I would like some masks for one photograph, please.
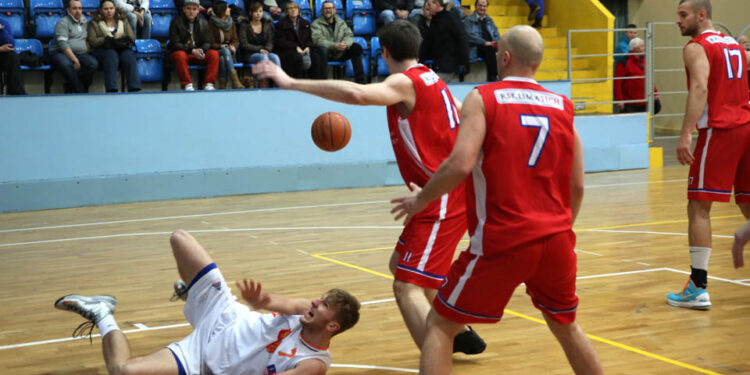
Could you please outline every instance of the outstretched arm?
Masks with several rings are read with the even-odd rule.
[[[320,80],[296,79],[289,76],[279,67],[269,61],[253,65],[252,73],[260,79],[271,78],[281,88],[304,92],[330,100],[348,104],[365,105],[376,105],[385,106],[407,101],[415,96],[413,85],[409,79],[404,74],[396,74],[389,76],[384,82],[364,85],[342,80]]]
[[[306,313],[311,307],[311,301],[303,298],[290,298],[282,295],[272,294],[262,291],[261,283],[246,278],[241,281],[236,282],[237,287],[240,289],[242,297],[253,309],[257,310],[261,309],[281,313],[287,315],[297,315]]]

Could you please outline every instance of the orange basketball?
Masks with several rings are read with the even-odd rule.
[[[347,118],[336,112],[326,112],[317,117],[314,121],[311,130],[312,139],[317,146],[322,150],[331,152],[339,150],[346,146],[350,139],[351,135],[351,127]]]

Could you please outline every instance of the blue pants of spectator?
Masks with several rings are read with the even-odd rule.
[[[218,49],[219,55],[219,63],[218,78],[222,78],[227,79],[229,75],[234,69],[234,61],[231,50],[225,47]]]
[[[50,59],[51,64],[54,70],[61,72],[67,82],[66,86],[67,90],[76,93],[84,93],[88,92],[89,87],[93,80],[93,76],[99,65],[95,57],[87,53],[75,55],[81,65],[78,71],[75,70],[73,61],[60,51],[56,51],[51,54]]]
[[[122,50],[118,53],[115,49],[107,48],[109,49],[94,49],[90,52],[98,61],[105,75],[105,88],[106,92],[118,92],[118,69],[126,79],[128,91],[140,91],[141,85],[136,59],[133,51],[129,49]]]
[[[536,18],[540,20],[543,19],[544,13],[544,5],[545,1],[543,0],[525,0],[527,4],[531,5],[535,3],[540,7],[540,10]]]
[[[152,18],[150,10],[146,10],[143,15],[144,22],[140,29],[141,33],[140,39],[151,39]],[[138,38],[137,25],[138,27],[137,19],[137,15],[133,12],[127,12],[126,15],[128,21],[137,38]]]
[[[266,55],[262,53],[254,53],[245,59],[245,62],[249,64],[256,64],[262,61],[270,60],[272,62],[277,66],[281,66],[280,59],[278,55],[274,53],[270,53]]]

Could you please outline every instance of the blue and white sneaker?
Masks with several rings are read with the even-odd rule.
[[[689,278],[681,292],[677,293],[671,293],[667,295],[667,303],[672,306],[703,310],[709,309],[712,305],[710,301],[710,296],[706,289],[697,287],[690,278]]]

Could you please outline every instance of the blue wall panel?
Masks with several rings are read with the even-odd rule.
[[[302,93],[278,90],[216,91],[218,92],[63,95],[4,97],[0,102],[3,119],[0,123],[0,211],[30,210],[138,201],[299,190],[403,184],[393,158],[383,107],[364,107],[335,103]],[[645,145],[645,116],[580,117],[576,120],[586,148],[587,170],[610,170],[648,167],[648,151]],[[311,142],[310,127],[315,117],[326,111],[339,111],[351,121],[353,130],[349,146],[331,154],[320,150]],[[570,96],[569,82],[543,83],[550,90]],[[472,84],[450,85],[454,95],[462,100],[472,88]]]

